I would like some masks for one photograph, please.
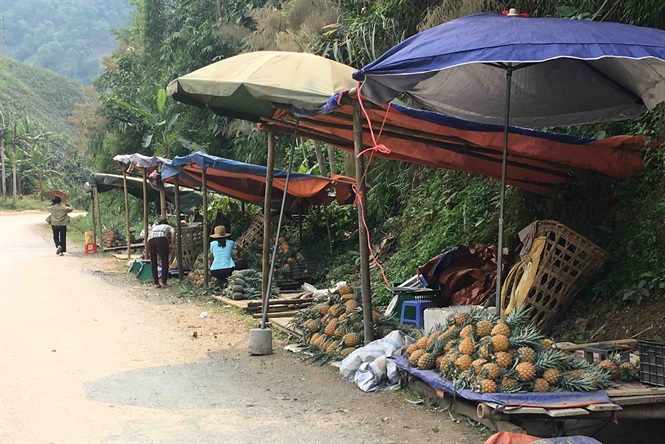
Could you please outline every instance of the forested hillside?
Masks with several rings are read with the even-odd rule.
[[[110,30],[127,24],[131,9],[129,0],[9,0],[2,2],[3,29],[2,33],[7,50],[4,54],[15,59],[46,68],[64,75],[82,84],[89,85],[93,77],[100,73],[101,57],[110,53],[117,44]]]
[[[120,45],[104,64],[104,73],[94,82],[102,101],[96,115],[105,117],[102,125],[86,129],[93,141],[90,145],[97,168],[114,170],[110,160],[115,153],[134,151],[144,145],[143,152],[172,156],[189,152],[178,140],[186,138],[213,154],[256,163],[265,162],[265,138],[253,125],[232,121],[168,100],[165,107],[157,109],[157,91],[174,78],[215,61],[246,51],[263,50],[310,51],[359,68],[408,36],[457,17],[481,11],[499,11],[508,6],[502,2],[487,0],[358,1],[294,0],[278,2],[258,0],[242,3],[230,0],[193,0],[185,1],[143,0],[130,28],[120,33]],[[516,232],[535,219],[551,218],[561,221],[611,251],[613,260],[587,289],[580,302],[610,307],[625,305],[626,310],[644,306],[647,301],[663,304],[665,281],[665,157],[660,150],[645,153],[646,173],[619,183],[599,175],[580,174],[547,199],[511,187],[508,192],[506,230],[510,248],[517,247]],[[448,247],[461,243],[496,243],[499,184],[484,177],[387,161],[374,161],[368,179],[372,186],[368,196],[369,226],[390,280],[396,282],[414,274],[415,268]],[[662,28],[665,24],[665,3],[659,0],[615,2],[599,0],[520,0],[509,5],[531,15],[612,21]],[[325,281],[353,276],[357,272],[354,251],[357,247],[353,209],[338,206],[328,213],[333,239],[332,250],[328,244],[323,214],[317,210],[311,213],[304,228],[309,248],[322,265],[318,279]],[[564,128],[559,131],[591,136],[598,133],[663,135],[663,108],[635,120],[613,124]],[[297,152],[303,169],[315,167],[317,162],[311,143],[300,141]],[[353,174],[348,158],[336,151],[334,162],[338,171]],[[281,137],[277,165],[283,167],[284,149],[291,139]],[[374,289],[379,299],[385,295],[378,272],[374,276]]]
[[[7,148],[7,188],[11,191],[11,165],[15,160],[17,165],[18,187],[19,194],[40,194],[49,187],[64,188],[75,198],[83,194],[81,185],[87,176],[89,159],[82,150],[77,150],[76,146],[81,140],[82,136],[76,127],[70,124],[78,108],[87,108],[93,101],[93,91],[84,89],[81,85],[68,78],[43,68],[37,67],[10,59],[0,57],[0,137],[4,137]],[[16,140],[16,151],[12,148]]]

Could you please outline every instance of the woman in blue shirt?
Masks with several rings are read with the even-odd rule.
[[[214,258],[210,268],[210,274],[219,280],[220,284],[224,284],[227,279],[236,268],[236,265],[232,257],[232,251],[237,248],[236,243],[228,238],[230,234],[226,232],[226,228],[222,225],[219,225],[214,228],[214,232],[210,237],[213,239],[210,243],[210,252]]]

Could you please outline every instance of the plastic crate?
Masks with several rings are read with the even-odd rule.
[[[639,340],[638,346],[640,357],[640,379],[642,383],[656,386],[665,387],[665,342],[649,340]]]

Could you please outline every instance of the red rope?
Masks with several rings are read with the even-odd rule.
[[[384,154],[388,154],[392,151],[384,145],[377,142],[381,135],[390,109],[390,105],[388,105],[378,136],[375,137],[370,117],[363,105],[362,100],[362,96],[360,92],[361,86],[358,82],[357,89],[358,100],[361,109],[367,121],[371,136],[374,146],[360,152],[357,157],[360,157],[369,151],[369,159],[362,175],[360,183],[364,182],[373,158],[374,153],[377,152]],[[366,231],[368,248],[374,263],[378,266],[381,271],[382,277],[386,286],[390,287],[391,285],[386,275],[384,268],[377,258],[372,247],[370,233],[366,220],[365,213],[365,206],[363,201],[366,197],[355,185],[352,188],[355,194],[354,207],[360,205],[360,216],[364,227]]]

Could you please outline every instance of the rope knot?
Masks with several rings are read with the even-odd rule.
[[[384,154],[389,154],[392,152],[391,151],[388,147],[383,144],[376,144],[376,145],[365,150],[359,153],[357,157],[361,157],[363,155],[368,152],[378,152]]]

